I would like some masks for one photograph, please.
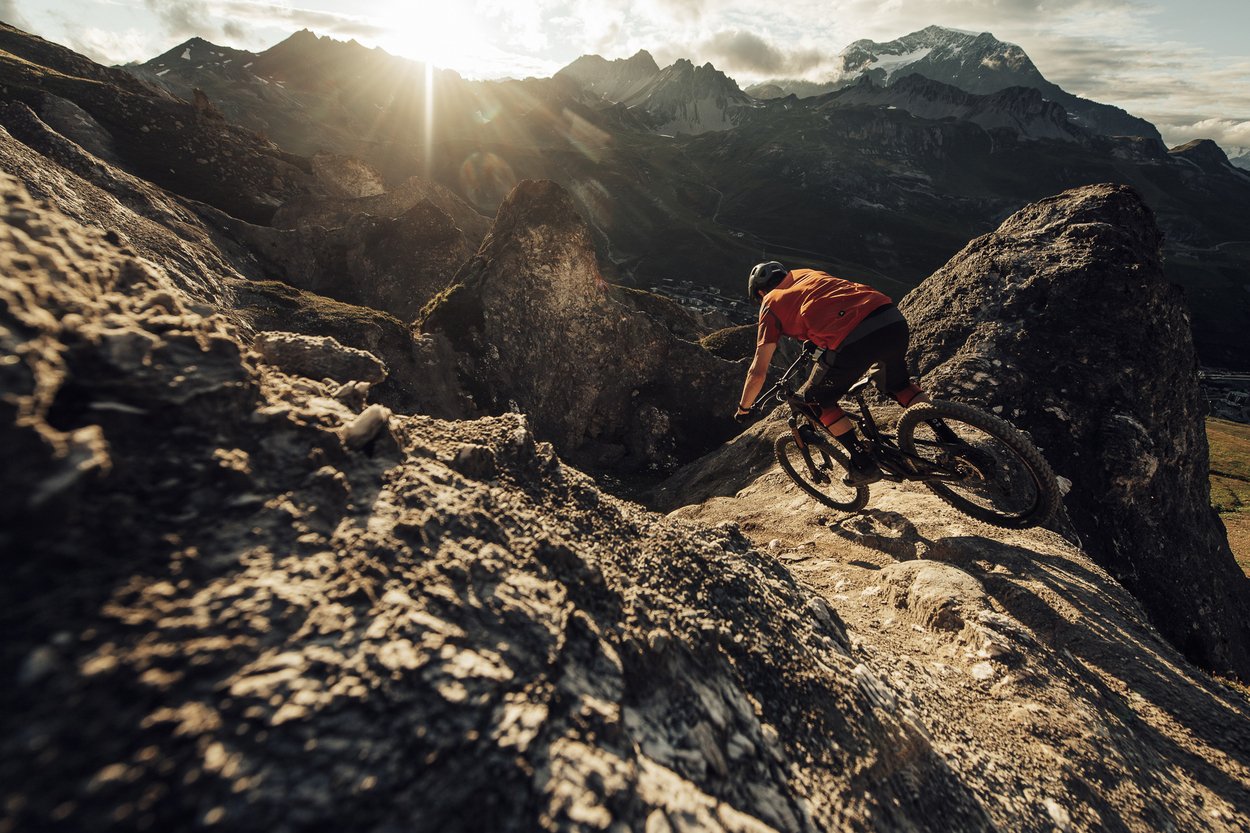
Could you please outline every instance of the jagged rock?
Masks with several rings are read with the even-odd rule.
[[[369,391],[372,398],[398,410],[448,418],[462,418],[475,415],[476,411],[455,376],[456,355],[443,337],[417,334],[391,315],[369,308],[346,304],[297,289],[276,281],[240,281],[231,285],[236,300],[235,315],[247,329],[255,331],[287,329],[313,336],[328,336],[343,344],[378,356],[390,371],[387,379]]]
[[[8,464],[0,472],[5,514],[0,540],[13,559],[0,592],[4,666],[22,671],[0,694],[0,777],[7,791],[0,822],[12,829],[221,826],[234,830],[343,829],[500,830],[696,827],[707,830],[895,829],[989,831],[989,817],[879,676],[853,656],[835,615],[735,532],[673,523],[601,494],[585,476],[563,466],[518,414],[460,424],[391,414],[375,405],[358,415],[333,398],[339,387],[251,364],[225,319],[184,311],[158,270],[30,199],[9,178],[0,180],[0,334],[0,439]],[[37,506],[31,498],[75,463],[67,436],[86,430],[107,446],[107,458]],[[490,482],[466,479],[442,461],[483,468],[488,455],[495,465]]]
[[[1209,500],[1208,457],[1189,320],[1179,290],[1164,281],[1159,253],[1160,232],[1137,193],[1123,186],[1101,185],[1072,190],[1026,207],[1005,221],[995,233],[977,239],[904,299],[901,306],[913,328],[911,362],[934,394],[975,402],[1005,416],[1030,433],[1057,472],[1074,484],[1064,504],[1088,550],[1141,600],[1157,627],[1185,653],[1206,668],[1250,679],[1250,583],[1237,567]]]
[[[366,214],[388,218],[400,217],[422,201],[428,201],[451,217],[455,225],[464,235],[470,249],[476,250],[489,229],[490,221],[449,189],[437,183],[415,176],[384,192],[350,199],[332,197],[310,196],[293,199],[282,206],[274,216],[273,225],[278,228],[295,229],[304,226],[321,226],[332,228],[344,226],[356,214]]]
[[[247,246],[258,255],[264,265],[291,286],[349,303],[381,310],[408,322],[416,318],[426,303],[452,283],[457,271],[472,253],[463,233],[457,228],[450,216],[425,198],[395,217],[352,214],[341,227],[302,226],[289,230],[252,225],[219,215],[215,218],[229,235]]]
[[[266,331],[257,334],[251,346],[263,357],[264,362],[277,366],[287,373],[318,379],[329,378],[341,382],[363,381],[372,384],[378,384],[385,380],[387,373],[385,365],[370,353],[343,345],[331,337],[316,337],[291,333]]]
[[[461,380],[482,407],[497,412],[516,407],[529,416],[539,435],[552,441],[561,452],[594,465],[611,464],[624,467],[667,466],[679,458],[708,448],[728,434],[727,420],[717,419],[741,383],[741,370],[689,342],[673,337],[662,323],[614,300],[599,274],[587,226],[574,209],[570,195],[553,182],[523,181],[506,200],[484,245],[457,277],[457,283],[432,302],[421,324],[423,332],[442,332],[464,356]]]

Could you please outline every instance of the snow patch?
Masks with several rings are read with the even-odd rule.
[[[192,60],[191,55],[191,51],[189,47],[183,50],[183,52],[180,59],[188,61]]]
[[[171,70],[169,69],[160,70],[157,74],[158,77],[166,75]]]
[[[893,76],[902,68],[913,63],[920,61],[933,51],[932,46],[897,55],[883,54],[875,56],[875,60],[871,68],[876,69],[884,69],[887,74],[887,80],[891,80]]]

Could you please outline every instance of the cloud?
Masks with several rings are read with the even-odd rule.
[[[30,25],[21,14],[17,6],[16,0],[0,0],[0,20],[10,25],[23,30],[29,31]]]
[[[206,34],[218,28],[211,18],[207,2],[203,0],[145,0],[145,5],[160,21],[165,32],[175,37],[181,37]]]
[[[719,68],[728,72],[743,72],[755,75],[778,76],[801,76],[818,67],[827,60],[826,54],[814,49],[783,49],[750,32],[738,30],[728,30],[716,33],[696,48],[701,57],[707,57]]]
[[[66,45],[73,50],[101,64],[108,65],[115,65],[145,60],[156,54],[156,48],[152,41],[149,33],[136,29],[129,29],[122,31],[109,31],[97,28],[85,28],[76,32],[67,39]]]
[[[211,40],[221,35],[235,42],[249,38],[248,24],[293,30],[300,28],[314,29],[322,33],[347,37],[377,38],[387,33],[387,27],[376,20],[353,15],[307,9],[276,3],[251,0],[144,0],[145,5],[159,20],[165,34],[177,38],[200,36]]]
[[[1194,139],[1204,138],[1213,140],[1232,156],[1250,153],[1250,120],[1240,121],[1218,118],[1206,118],[1187,123],[1184,119],[1177,123],[1162,123],[1158,125],[1169,146],[1175,146]]]

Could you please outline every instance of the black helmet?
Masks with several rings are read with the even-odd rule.
[[[758,294],[762,290],[765,294],[782,282],[789,271],[780,263],[775,261],[760,263],[753,267],[749,275],[748,296],[753,302],[759,302],[760,298]]]

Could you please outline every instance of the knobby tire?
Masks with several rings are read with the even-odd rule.
[[[832,483],[823,485],[810,482],[808,472],[794,437],[791,433],[779,435],[774,445],[776,459],[786,473],[801,489],[824,505],[847,512],[859,511],[867,504],[869,493],[867,486],[849,487],[842,483],[842,478],[850,471],[850,461],[846,454],[829,442],[821,438],[808,443],[808,450],[815,455],[814,460],[830,477]],[[799,459],[797,468],[790,458],[791,452]],[[821,465],[830,461],[837,465]]]
[[[961,423],[979,430],[1002,445],[1023,470],[1010,485],[1014,490],[1023,491],[1031,487],[1036,492],[1028,506],[1019,510],[1009,511],[996,506],[982,506],[961,495],[948,482],[926,481],[926,485],[943,500],[960,511],[985,523],[1004,528],[1021,529],[1040,525],[1051,518],[1059,507],[1060,495],[1057,480],[1051,468],[1031,441],[1008,422],[974,407],[961,403],[937,400],[913,405],[905,411],[898,424],[898,442],[901,449],[908,454],[917,454],[914,432],[917,427],[932,419],[941,419],[950,427]],[[1024,471],[1031,482],[1025,482]]]

